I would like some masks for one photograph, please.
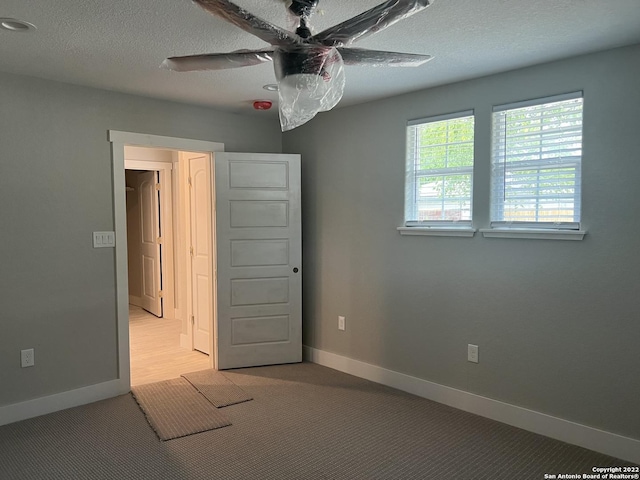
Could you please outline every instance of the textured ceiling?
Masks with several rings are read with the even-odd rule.
[[[277,93],[263,91],[262,86],[275,81],[271,64],[214,72],[176,73],[158,68],[165,57],[266,47],[264,42],[205,12],[188,0],[1,0],[0,17],[17,18],[37,25],[36,32],[14,34],[0,29],[0,70],[76,84],[184,102],[206,105],[233,112],[249,112],[254,99],[277,99]],[[354,45],[358,47],[434,55],[435,59],[418,68],[382,68],[346,67],[347,86],[340,107],[406,92],[571,56],[640,42],[640,0],[436,0],[428,9]],[[383,0],[320,0],[320,11],[312,19],[312,27],[318,32],[378,4]],[[237,4],[278,25],[290,27],[283,0],[236,0]]]

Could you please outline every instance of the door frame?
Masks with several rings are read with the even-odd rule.
[[[111,144],[115,241],[116,318],[117,325],[118,377],[122,391],[130,391],[130,367],[129,318],[127,247],[126,212],[125,169],[124,146],[134,146],[179,151],[183,150],[209,153],[213,159],[213,153],[224,151],[224,144],[222,143],[121,131],[108,130],[108,139]],[[215,344],[210,356],[210,365],[214,369]],[[210,325],[213,339],[215,330],[214,315],[212,316]]]

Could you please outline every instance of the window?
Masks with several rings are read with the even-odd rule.
[[[491,182],[491,227],[544,228],[578,230],[580,226],[581,200],[582,115],[583,105],[582,92],[533,101],[495,107],[493,111],[492,171]]]
[[[407,152],[405,194],[405,227],[448,227],[457,226],[470,228],[472,217],[472,195],[474,152],[474,121],[473,112],[464,112],[456,114],[429,118],[410,122],[407,128]]]

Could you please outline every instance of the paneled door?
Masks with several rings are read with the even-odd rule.
[[[156,188],[157,182],[157,172],[150,171],[138,174],[136,189],[138,193],[141,210],[140,222],[142,265],[142,285],[141,304],[142,308],[159,317],[163,317],[161,292],[161,241],[159,209],[159,193]]]
[[[298,362],[302,361],[301,315],[301,225],[300,198],[300,155],[267,154],[215,153],[216,242],[217,256],[217,336],[216,367],[220,369]]]
[[[211,161],[210,154],[194,154],[188,153],[189,172],[190,234],[191,279],[191,308],[193,335],[193,348],[210,355],[210,337],[213,312],[213,274],[212,241],[214,236],[212,216]]]

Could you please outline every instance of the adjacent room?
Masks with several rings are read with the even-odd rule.
[[[5,0],[0,7],[0,292],[0,479],[161,479],[445,479],[640,478],[640,316],[640,258],[634,213],[639,210],[640,6],[637,0],[502,1],[438,0],[197,0],[191,1]]]

